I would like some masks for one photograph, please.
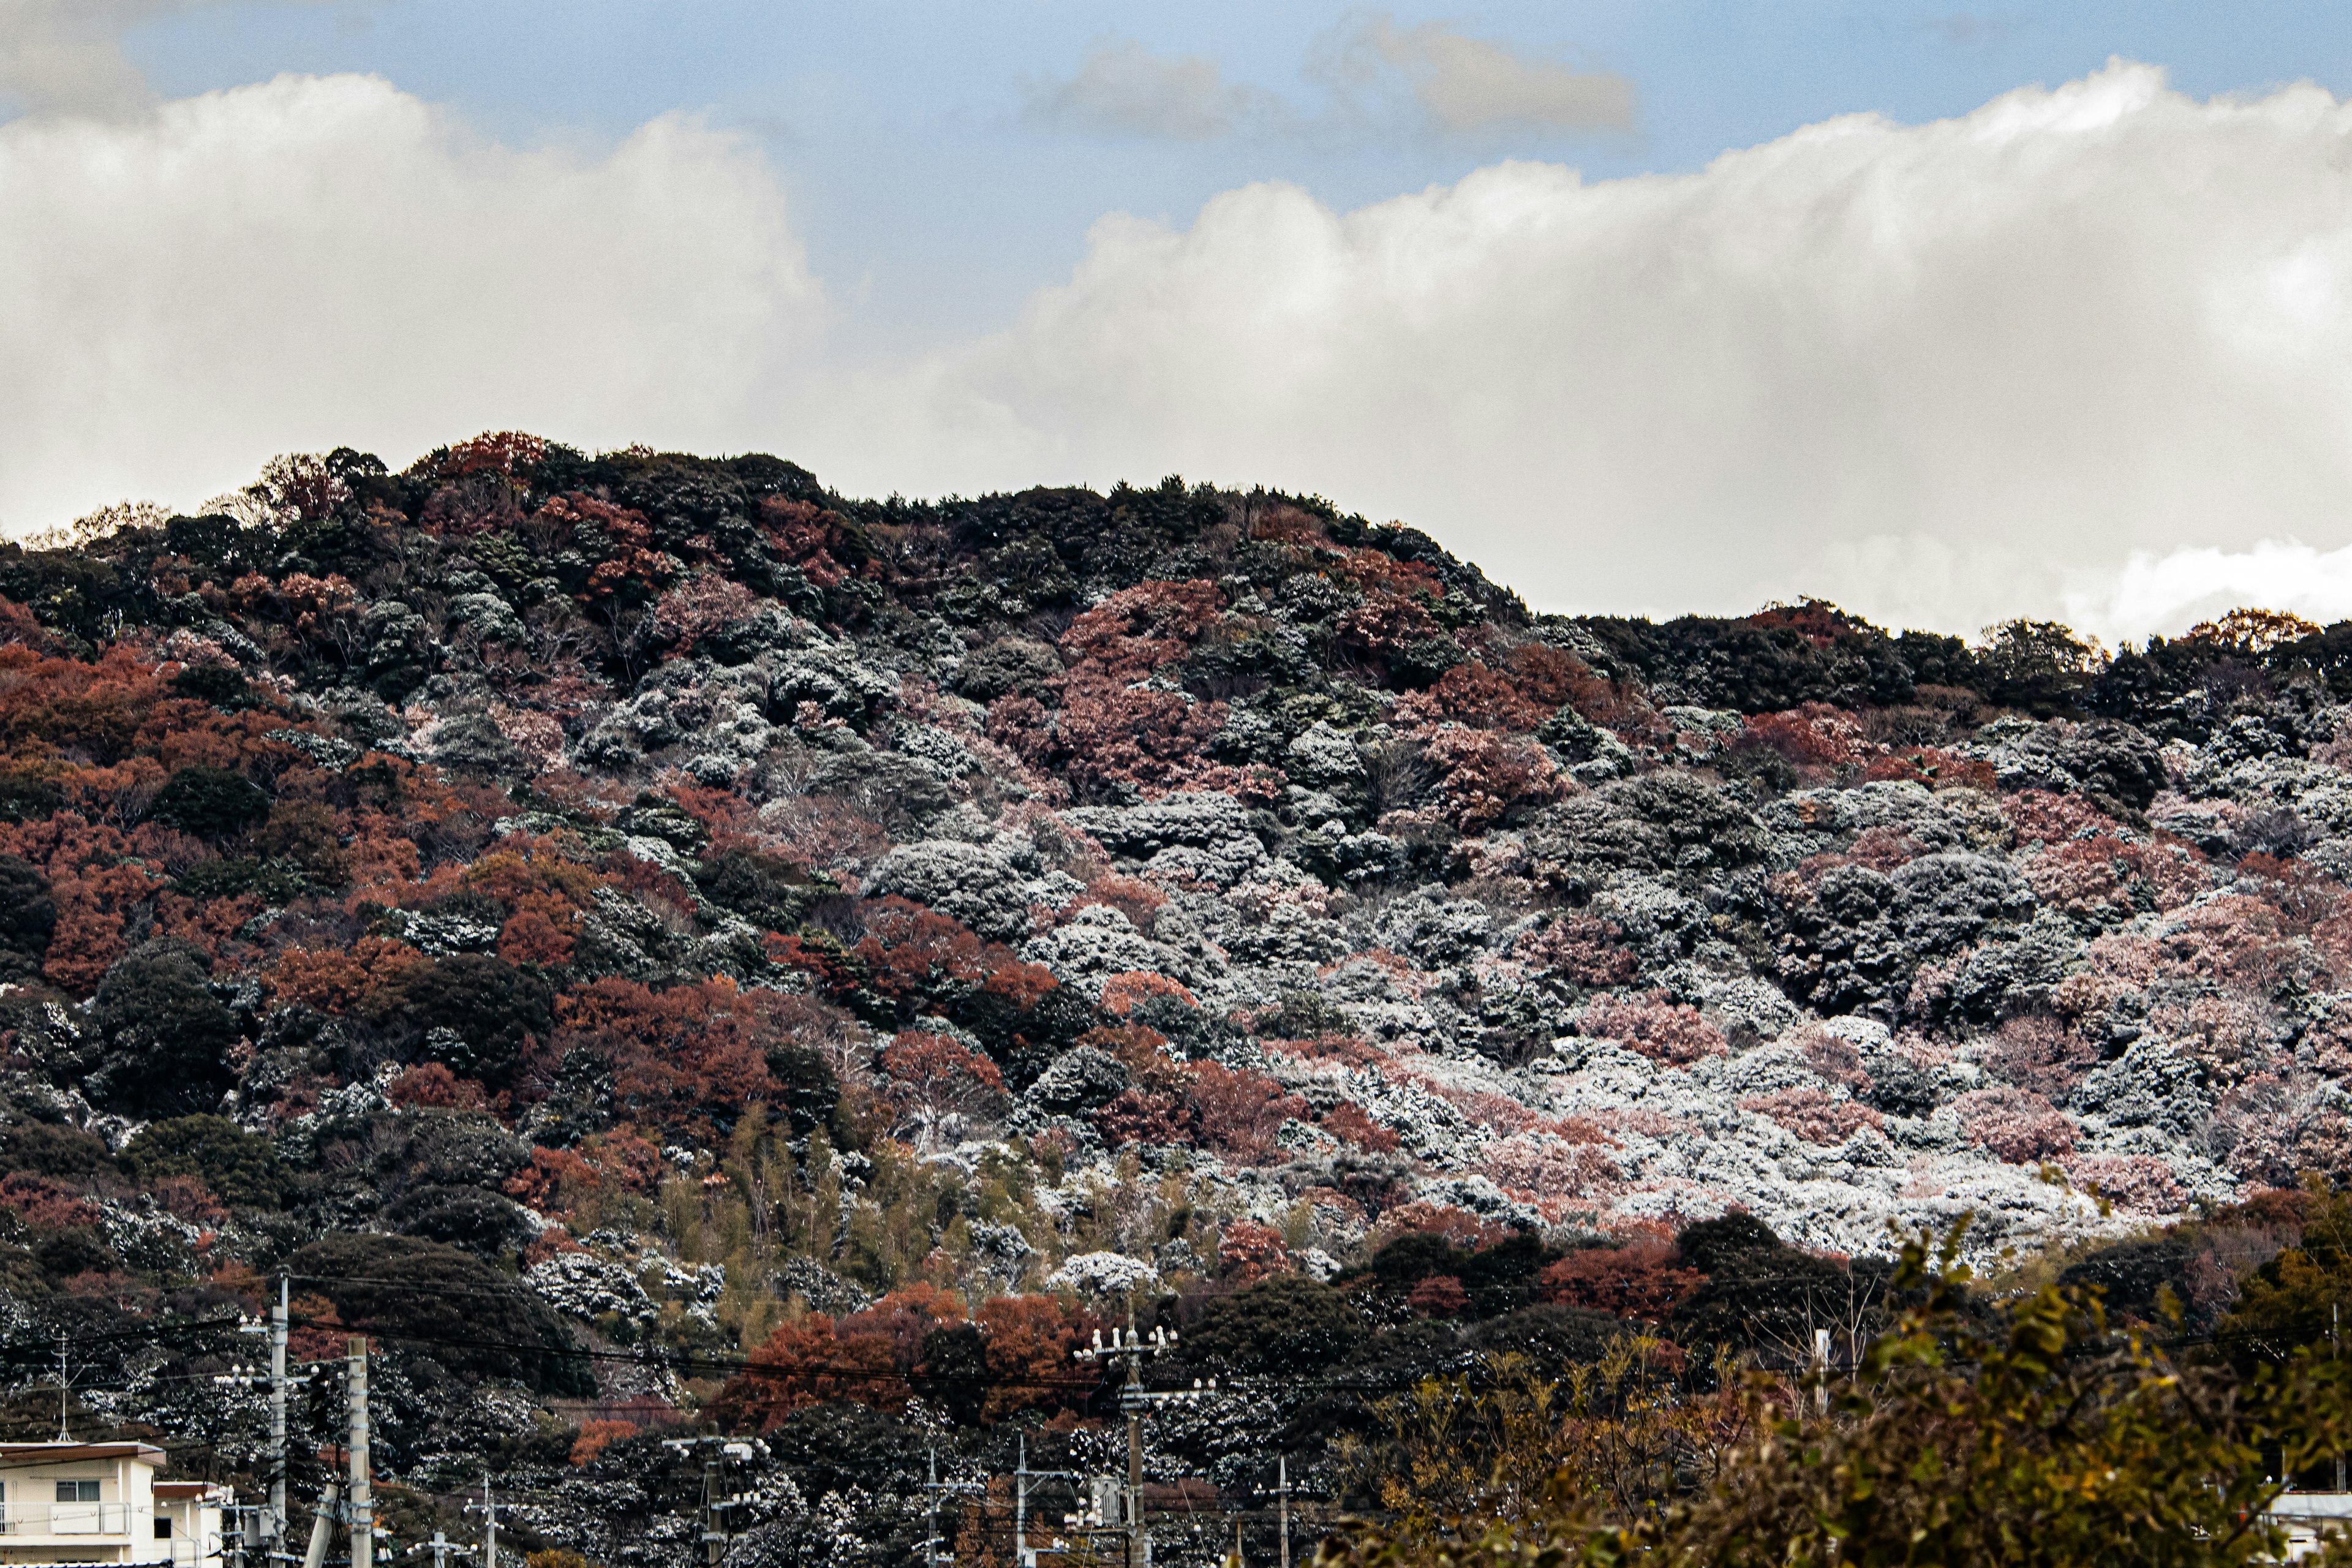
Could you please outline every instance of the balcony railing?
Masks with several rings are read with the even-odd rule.
[[[127,1507],[121,1503],[58,1503],[17,1502],[0,1509],[0,1534],[17,1537],[51,1535],[120,1536],[129,1533]]]

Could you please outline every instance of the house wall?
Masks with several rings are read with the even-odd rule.
[[[93,1458],[0,1466],[0,1505],[5,1505],[5,1526],[0,1528],[0,1564],[27,1563],[177,1564],[177,1568],[196,1568],[220,1552],[219,1506],[198,1499],[159,1502],[153,1494],[154,1466],[125,1458]],[[98,1481],[98,1501],[63,1503],[55,1498],[58,1481]],[[159,1516],[173,1525],[169,1539],[157,1539],[154,1525]]]

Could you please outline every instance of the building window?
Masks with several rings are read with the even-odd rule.
[[[100,1500],[100,1482],[96,1479],[60,1480],[56,1483],[56,1501],[66,1503],[80,1502],[96,1503]]]
[[[159,1516],[153,1520],[153,1538],[159,1540],[169,1540],[172,1536],[172,1522],[168,1516]]]

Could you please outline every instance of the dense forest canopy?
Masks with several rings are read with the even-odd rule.
[[[860,501],[779,458],[577,451],[509,432],[439,448],[400,473],[354,450],[275,459],[254,486],[191,517],[126,506],[0,552],[0,1308],[16,1425],[55,1424],[55,1342],[73,1340],[80,1421],[164,1439],[194,1470],[254,1483],[258,1399],[213,1384],[243,1353],[229,1325],[287,1285],[310,1356],[364,1331],[381,1345],[377,1451],[397,1539],[423,1539],[488,1463],[514,1496],[516,1542],[616,1564],[683,1563],[700,1547],[700,1464],[660,1441],[705,1426],[759,1439],[728,1544],[730,1564],[903,1560],[922,1540],[925,1465],[1000,1490],[1020,1441],[1049,1469],[1123,1471],[1114,1373],[1073,1354],[1108,1326],[1176,1331],[1154,1382],[1224,1381],[1152,1420],[1150,1507],[1178,1513],[1161,1555],[1273,1542],[1264,1496],[1286,1455],[1318,1538],[1339,1511],[1368,1508],[1432,1530],[1510,1466],[1656,1417],[1601,1490],[1516,1517],[1580,1535],[1687,1493],[1763,1429],[1740,1379],[1801,1371],[1825,1325],[1851,1368],[1994,1328],[1958,1259],[2042,1294],[2015,1329],[2105,1347],[2112,1321],[2230,1346],[2230,1376],[2291,1363],[2352,1264],[2331,1186],[2352,1164],[2352,630],[2252,609],[2112,655],[2057,625],[2019,619],[1972,640],[1879,628],[1820,601],[1668,622],[1538,614],[1427,536],[1307,497],[1185,485]],[[968,1552],[1011,1551],[1003,1500],[983,1489],[950,1510]],[[1900,1238],[1969,1220],[1938,1274]],[[1426,1426],[1431,1399],[1486,1422],[1475,1440]],[[1570,1422],[1527,1448],[1528,1400]]]

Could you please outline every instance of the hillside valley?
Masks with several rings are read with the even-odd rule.
[[[2352,629],[2252,610],[2112,655],[2050,623],[2009,622],[1973,640],[1877,627],[1819,600],[1667,622],[1538,614],[1429,536],[1306,497],[1183,483],[917,501],[845,498],[780,458],[604,453],[497,433],[436,450],[402,472],[353,450],[285,458],[199,516],[129,506],[0,551],[0,1350],[14,1436],[52,1434],[63,1342],[76,1434],[141,1434],[250,1497],[269,1467],[261,1394],[215,1381],[256,1356],[236,1328],[288,1291],[299,1360],[372,1335],[383,1521],[397,1547],[476,1531],[463,1494],[494,1476],[509,1548],[628,1568],[703,1561],[706,1451],[664,1444],[725,1434],[728,1568],[913,1560],[935,1495],[961,1562],[1009,1561],[1014,1467],[1108,1475],[1127,1462],[1114,1365],[1076,1356],[1108,1329],[1176,1335],[1144,1372],[1160,1391],[1145,1458],[1161,1561],[1217,1561],[1234,1531],[1272,1560],[1279,1460],[1297,1487],[1298,1550],[1337,1512],[1378,1506],[1401,1394],[1513,1362],[1707,1389],[1734,1359],[1800,1363],[1828,1323],[1848,1348],[1886,1312],[1885,1263],[1904,1234],[1968,1222],[1963,1251],[1993,1283],[2060,1274],[2108,1286],[2110,1310],[2212,1330],[2352,1165]],[[339,1393],[315,1379],[298,1412],[292,1491],[307,1500],[331,1463]],[[1049,1480],[1032,1505],[1062,1533],[1071,1487]]]

